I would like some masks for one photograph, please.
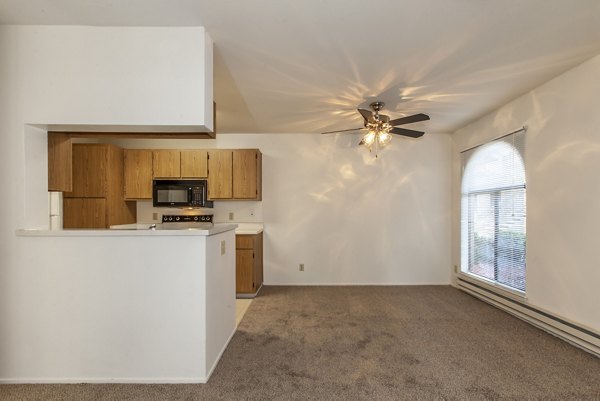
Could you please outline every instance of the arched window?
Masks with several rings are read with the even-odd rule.
[[[462,164],[463,170],[461,190],[462,194],[461,207],[461,270],[465,273],[525,292],[526,242],[526,181],[524,161],[524,131],[520,131],[462,153]]]

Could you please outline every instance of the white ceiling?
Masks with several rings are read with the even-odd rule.
[[[451,132],[581,62],[600,53],[600,1],[596,0],[321,0],[218,0],[0,0],[0,24],[35,24],[205,26],[215,42],[215,98],[218,104],[218,132],[320,132],[325,130],[361,127],[361,118],[355,110],[357,106],[366,107],[373,99],[386,102],[387,113],[392,117],[423,112],[431,115],[431,121],[410,126],[432,132]]]

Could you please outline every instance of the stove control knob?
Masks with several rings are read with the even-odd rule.
[[[181,220],[180,219],[180,217],[178,216],[174,219],[177,221]]]
[[[194,221],[198,221],[198,216],[194,216],[193,220],[194,218]]]
[[[170,221],[174,220],[172,219],[174,218],[170,216],[168,219]]]

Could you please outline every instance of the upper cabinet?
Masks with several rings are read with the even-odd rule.
[[[207,178],[207,150],[155,150],[153,153],[153,162],[152,166],[154,178]]]
[[[152,166],[153,178],[178,178],[181,176],[180,161],[180,150],[157,150],[152,152],[153,157]]]
[[[262,166],[262,153],[257,149],[241,149],[231,150],[215,149],[207,150],[197,149],[175,150],[152,150],[126,149],[124,166],[125,194],[125,199],[152,199],[152,179],[171,178],[194,179],[203,178],[208,180],[208,199],[213,200],[261,200],[262,194],[261,184]]]
[[[233,199],[244,199],[261,200],[262,193],[261,189],[262,163],[262,155],[258,149],[233,150]]]
[[[124,195],[125,199],[152,199],[152,183],[153,173],[152,169],[153,163],[153,152],[149,150],[129,149],[124,149]]]
[[[180,155],[180,166],[181,178],[206,178],[208,175],[208,165],[207,150],[181,150]]]
[[[209,199],[218,200],[226,200],[230,199],[239,200],[262,200],[262,153],[257,149],[220,150],[209,150],[208,155],[208,195]]]
[[[233,166],[232,162],[233,158],[233,150],[223,150],[216,149],[208,151],[208,199],[233,199],[233,183],[232,178],[233,170]]]

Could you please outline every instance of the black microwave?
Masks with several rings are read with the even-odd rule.
[[[173,207],[182,208],[191,207],[198,208],[202,207],[213,208],[213,202],[207,200],[207,180],[201,180],[165,179],[155,179],[153,182],[153,207]]]

